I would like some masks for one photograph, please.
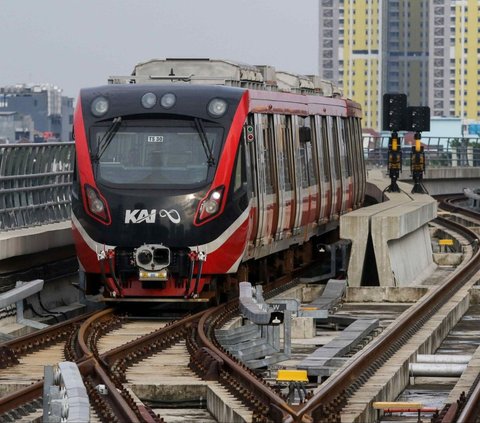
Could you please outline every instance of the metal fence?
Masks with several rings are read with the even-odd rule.
[[[426,167],[480,167],[480,139],[474,138],[425,137],[420,140],[425,152]],[[363,138],[364,154],[367,168],[380,167],[386,167],[388,159],[388,147],[389,137],[373,137],[367,136]],[[406,145],[405,140],[400,137],[400,141],[402,146],[403,164],[404,168],[410,168],[410,154],[412,150],[412,145]]]
[[[74,143],[59,143],[0,145],[0,230],[4,231],[63,221],[70,219],[71,207],[71,187],[74,164]],[[425,152],[427,167],[480,167],[480,139],[456,138],[427,137],[421,139]],[[365,159],[368,168],[386,168],[387,164],[389,137],[373,137],[365,136],[363,142]],[[409,168],[411,146],[407,146],[401,137],[403,156],[403,168]]]
[[[3,231],[28,227],[63,221],[70,218],[71,210],[71,191],[74,157],[74,143],[44,143],[40,144],[26,144],[0,145],[0,230]]]

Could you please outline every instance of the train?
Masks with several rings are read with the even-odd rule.
[[[331,264],[345,256],[345,245],[338,244],[339,216],[363,205],[366,181],[361,128],[362,109],[358,103],[343,97],[337,86],[316,76],[304,76],[275,70],[272,66],[247,65],[225,60],[183,59],[155,59],[137,64],[130,76],[110,76],[107,85],[81,89],[75,108],[73,128],[76,154],[72,193],[72,228],[81,274],[81,287],[88,294],[102,294],[104,301],[224,301],[236,294],[240,281],[260,283],[302,267],[326,254],[327,273],[336,273]],[[332,260],[339,247],[343,251]]]

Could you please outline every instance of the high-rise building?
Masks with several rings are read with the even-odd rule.
[[[434,115],[445,115],[461,117],[466,120],[480,120],[480,37],[479,33],[480,17],[480,0],[453,0],[447,1],[433,0],[432,10],[433,24],[433,54],[430,74],[432,75],[430,99]],[[440,70],[445,71],[442,75]]]
[[[363,127],[381,130],[382,100],[384,93],[403,93],[407,95],[409,106],[429,106],[433,116],[453,116],[476,120],[480,118],[479,111],[480,39],[478,33],[480,18],[480,0],[320,0],[320,23],[319,27],[320,49],[319,60],[320,76],[334,81],[342,87],[345,94],[362,104],[364,111]]]

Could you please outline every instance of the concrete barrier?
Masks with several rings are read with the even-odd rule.
[[[437,209],[436,200],[426,195],[414,195],[415,200],[400,204],[394,207],[371,216],[371,233],[377,266],[377,270],[381,286],[408,286],[417,284],[426,278],[435,270],[436,266],[433,260],[433,254],[428,223],[437,216]]]
[[[437,208],[436,201],[428,195],[422,194],[410,194],[411,184],[398,183],[402,192],[396,193],[384,193],[388,201],[359,209],[340,217],[340,238],[351,240],[352,246],[348,270],[348,286],[357,287],[373,284],[368,279],[373,274],[377,278],[379,286],[390,287],[411,286],[417,284],[429,276],[436,267],[433,257],[428,223],[437,216]],[[383,191],[389,182],[382,179],[368,183],[375,185],[376,189],[370,188],[371,192]],[[367,251],[373,260],[367,262]]]

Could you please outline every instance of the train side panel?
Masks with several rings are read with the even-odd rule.
[[[327,224],[337,221],[340,215],[357,207],[363,202],[364,188],[358,185],[365,184],[364,167],[357,155],[361,141],[358,137],[359,117],[347,109],[356,103],[350,104],[341,99],[328,99],[320,97],[308,96],[312,103],[307,105],[305,97],[292,95],[289,102],[282,100],[278,93],[250,91],[250,121],[255,122],[255,139],[248,149],[252,167],[251,172],[255,188],[252,194],[256,224],[244,259],[259,258],[288,248],[292,245],[301,244],[315,235],[319,235],[332,228]],[[309,140],[301,139],[300,132],[309,134]]]

